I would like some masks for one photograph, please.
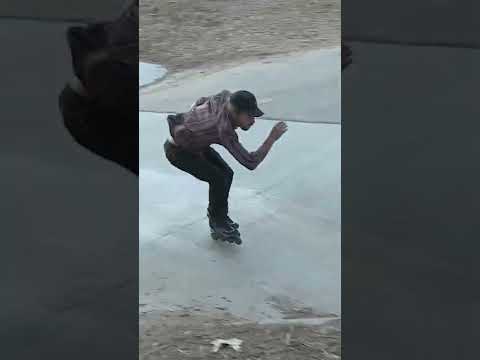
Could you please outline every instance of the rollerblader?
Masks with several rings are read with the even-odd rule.
[[[255,118],[263,116],[263,112],[258,108],[255,96],[247,91],[240,91],[233,93],[225,90],[211,97],[203,97],[196,101],[189,112],[167,116],[171,138],[164,143],[165,154],[170,163],[174,166],[209,184],[209,205],[207,211],[212,238],[233,243],[241,244],[239,225],[228,216],[228,197],[234,174],[233,170],[210,145],[217,144],[225,147],[236,160],[249,170],[254,170],[265,158],[274,144],[287,130],[287,126],[284,122],[280,122],[275,125],[266,139],[255,152],[248,152],[240,143],[236,131],[239,128],[245,131],[249,130],[255,122]]]

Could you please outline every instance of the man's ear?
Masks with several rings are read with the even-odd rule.
[[[233,114],[237,116],[239,115],[239,111],[238,110],[234,105],[229,102],[228,105],[229,111],[233,113]]]

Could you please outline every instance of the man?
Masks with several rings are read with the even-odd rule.
[[[236,160],[249,170],[254,170],[265,158],[274,144],[287,130],[287,125],[283,122],[277,123],[273,128],[263,144],[254,152],[247,151],[240,143],[236,131],[239,128],[245,131],[249,130],[254,123],[256,117],[261,117],[264,113],[258,108],[255,96],[247,91],[240,91],[233,93],[225,90],[220,93],[210,97],[203,97],[195,102],[189,112],[175,115],[169,115],[168,120],[171,138],[164,145],[166,156],[170,163],[176,167],[209,184],[209,206],[207,212],[211,229],[216,234],[222,239],[237,238],[236,242],[240,243],[238,224],[231,220],[228,214],[228,197],[233,178],[234,172],[215,150],[210,145],[217,144],[225,147]]]

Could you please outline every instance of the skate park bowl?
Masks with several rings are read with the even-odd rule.
[[[163,82],[140,90],[140,102],[147,111],[140,112],[140,175],[139,179],[140,269],[140,313],[185,309],[209,312],[227,312],[237,317],[260,322],[323,322],[340,317],[341,254],[340,231],[340,207],[341,193],[340,170],[340,58],[336,49],[299,56],[296,63],[294,58],[280,60],[279,65],[270,67],[266,64],[252,64],[242,65],[253,71],[242,74],[239,68],[176,82],[175,88],[164,89]],[[163,107],[184,110],[201,96],[225,89],[247,88],[262,98],[272,99],[262,105],[266,113],[276,116],[287,113],[305,122],[289,121],[289,130],[275,146],[263,163],[253,172],[241,167],[222,147],[214,146],[235,172],[229,201],[231,218],[239,222],[243,243],[240,247],[211,240],[206,213],[209,186],[168,164],[162,148],[169,132]],[[240,140],[247,149],[255,150],[268,134],[274,122],[257,118],[255,126],[248,132],[239,132]],[[279,71],[292,76],[292,89],[277,78]],[[314,66],[318,61],[328,62],[328,66]],[[310,61],[313,69],[304,67]],[[321,118],[328,123],[315,123]],[[312,117],[303,118],[309,112]],[[296,66],[305,68],[300,72]]]

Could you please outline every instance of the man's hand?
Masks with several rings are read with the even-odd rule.
[[[272,128],[270,135],[274,141],[276,141],[281,138],[281,137],[288,129],[288,125],[284,122],[283,121],[278,123]]]

